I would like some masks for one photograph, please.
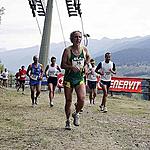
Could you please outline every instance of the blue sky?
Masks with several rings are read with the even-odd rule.
[[[150,0],[81,0],[81,9],[83,13],[82,17],[83,19],[85,33],[89,33],[92,39],[100,39],[104,37],[113,38],[111,39],[118,38],[129,37],[150,35],[150,16],[149,18],[150,10],[149,8],[150,4]],[[32,46],[36,45],[40,45],[41,41],[41,35],[40,35],[36,21],[36,19],[32,17],[31,10],[28,4],[28,0],[0,0],[0,9],[2,6],[6,8],[5,15],[2,16],[2,21],[0,27],[0,48],[8,50],[19,48]],[[82,30],[81,22],[79,17],[68,17],[67,11],[66,9],[65,0],[57,0],[58,5],[61,19],[63,27],[65,39],[69,42],[69,34],[74,30]],[[53,14],[52,23],[51,42],[58,42],[63,41],[63,37],[61,31],[55,0],[54,1]],[[41,28],[43,27],[44,17],[37,17]]]

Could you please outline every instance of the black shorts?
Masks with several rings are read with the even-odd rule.
[[[25,84],[25,80],[19,80],[20,84]]]
[[[47,81],[49,85],[49,83],[52,83],[55,87],[57,84],[57,77],[49,77]]]
[[[105,81],[101,80],[100,82],[102,85],[106,85],[107,87],[108,90],[111,84],[111,81]]]
[[[96,89],[96,87],[97,81],[89,81],[88,79],[88,87],[91,89]]]

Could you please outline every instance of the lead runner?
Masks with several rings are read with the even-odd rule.
[[[82,40],[82,35],[80,31],[75,31],[70,34],[70,39],[72,43],[72,45],[66,48],[65,49],[62,56],[61,67],[63,69],[65,69],[64,82],[64,86],[65,100],[66,98],[65,104],[66,122],[66,124],[65,129],[70,130],[71,130],[70,124],[70,120],[69,120],[71,112],[71,109],[72,99],[73,90],[74,88],[77,96],[77,103],[76,110],[72,115],[72,116],[74,119],[73,123],[74,123],[75,126],[79,126],[79,113],[83,107],[84,106],[84,102],[86,95],[86,89],[84,79],[84,71],[88,70],[87,69],[87,63],[89,63],[90,59],[90,57],[88,51],[86,47],[80,45]]]

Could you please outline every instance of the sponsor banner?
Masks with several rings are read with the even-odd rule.
[[[139,78],[135,78],[119,77],[112,77],[110,89],[110,91],[126,92],[137,93],[142,93],[142,82],[143,80]],[[100,86],[100,85],[99,81],[97,85],[98,90],[102,90]]]
[[[110,89],[110,91],[123,92],[139,93],[142,93],[142,81],[144,81],[140,78],[132,78],[128,77],[130,78],[124,77],[112,77]],[[61,73],[59,74],[58,75],[58,81],[57,86],[62,88],[63,86],[63,77],[64,77],[62,73]],[[98,84],[97,83],[97,88],[98,90],[102,90],[100,84],[100,79],[98,76],[97,80]]]

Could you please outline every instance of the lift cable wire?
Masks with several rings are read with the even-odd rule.
[[[89,34],[85,34],[84,29],[84,25],[82,17],[81,6],[80,8],[81,5],[80,0],[74,0],[74,3],[75,11],[76,9],[81,20],[82,32],[83,32],[84,40],[84,45],[87,46],[88,44],[88,37],[90,37],[90,35]]]
[[[44,0],[28,0],[30,8],[31,8],[33,17],[37,18],[36,19],[36,21],[40,35],[42,35],[42,33],[40,27],[40,25],[36,14],[37,12],[38,16],[45,16],[45,12],[43,4],[44,3],[45,5]]]
[[[83,21],[82,16],[80,16],[81,20],[82,32],[83,32],[84,40],[84,45],[87,46],[88,46],[88,37],[90,37],[89,34],[85,34],[84,29]]]
[[[82,14],[80,6],[81,5],[80,0],[66,0],[67,9],[68,11],[69,17],[74,16],[79,16],[81,20],[82,31],[84,39],[84,45],[87,46],[88,44],[88,37],[90,37],[90,35],[89,34],[85,34],[84,29],[83,21],[82,16]],[[39,11],[37,11],[38,15],[41,16],[45,16],[45,12],[43,4],[45,4],[44,1],[45,0],[28,0],[29,2],[30,7],[32,10],[33,17],[37,18],[36,19],[36,23],[37,23],[40,35],[42,35],[42,33],[40,27],[39,22],[36,15],[36,6],[37,4],[35,3],[38,3],[38,7]],[[59,10],[57,0],[55,0],[58,16],[62,34],[65,48],[67,46],[66,42],[63,29],[63,25],[62,24]]]
[[[59,21],[60,25],[63,38],[65,48],[67,46],[66,43],[66,42],[65,38],[62,24],[59,10],[57,0],[55,0],[57,11],[59,19]]]

